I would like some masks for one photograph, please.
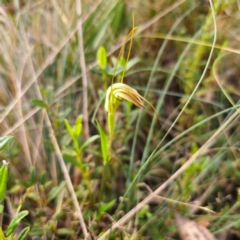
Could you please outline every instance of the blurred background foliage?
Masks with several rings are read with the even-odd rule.
[[[55,136],[68,169],[87,227],[93,239],[110,228],[113,223],[122,217],[140,201],[162,184],[194,154],[222,125],[238,109],[240,89],[239,54],[239,15],[240,3],[236,0],[214,0],[215,17],[217,24],[217,40],[212,57],[204,75],[203,74],[212,46],[214,35],[213,17],[209,1],[122,0],[82,1],[83,38],[88,80],[88,110],[90,134],[90,140],[84,137],[84,126],[73,139],[69,131],[71,127],[76,130],[81,124],[77,119],[82,113],[83,99],[80,61],[79,40],[77,33],[78,21],[75,1],[47,0],[16,0],[8,1],[4,0],[0,6],[0,136],[13,135],[15,140],[5,151],[0,152],[1,158],[10,161],[8,189],[2,221],[3,230],[8,225],[20,202],[29,213],[21,227],[31,226],[30,236],[39,236],[39,239],[80,239],[83,235],[63,174],[58,161],[58,156],[51,135]],[[125,225],[112,232],[110,239],[151,239],[179,239],[174,214],[180,213],[205,225],[220,239],[240,239],[239,202],[239,117],[236,117],[222,132],[211,147],[198,157],[197,161],[193,164],[161,193],[163,197],[179,201],[178,204],[156,199],[147,205]],[[124,101],[117,112],[115,137],[113,143],[113,157],[109,164],[103,166],[99,136],[96,126],[96,119],[106,131],[106,113],[104,109],[104,93],[111,82],[111,77],[104,75],[97,64],[96,57],[99,47],[104,46],[108,55],[108,63],[111,68],[124,39],[132,27],[132,13],[134,13],[137,28],[130,59],[140,59],[127,71],[124,82],[134,88],[154,105],[158,113],[158,121],[150,107],[140,110],[130,103]],[[203,80],[199,87],[176,124],[172,125],[202,76]],[[142,170],[136,185],[129,189],[130,184],[141,168]],[[143,165],[158,145],[157,151],[143,170]],[[206,207],[216,213],[199,209],[197,205]],[[171,126],[171,130],[162,142],[161,141]],[[194,204],[195,208],[180,203]],[[128,44],[124,53],[126,59]]]

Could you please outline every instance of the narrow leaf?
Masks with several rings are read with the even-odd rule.
[[[66,162],[73,164],[71,165],[79,167],[79,165],[78,161],[77,161],[75,156],[70,155],[66,153],[63,153],[63,157],[65,161],[68,161]]]
[[[36,169],[35,168],[31,168],[30,173],[30,183],[32,187],[34,184],[36,184],[37,178],[36,173]]]
[[[134,58],[130,60],[129,60],[128,64],[127,62],[126,70],[128,70],[134,66],[136,64],[140,62],[140,59],[138,58]]]
[[[85,143],[81,146],[81,150],[85,149],[89,144],[93,142],[100,137],[99,135],[95,135],[93,136],[92,136],[84,142]]]
[[[57,229],[57,231],[56,231],[58,235],[69,235],[73,236],[75,232],[74,230],[66,228],[59,228],[61,229]]]
[[[46,200],[50,201],[59,195],[60,193],[64,188],[66,184],[66,182],[64,181],[62,181],[59,186],[54,187],[49,193],[48,195],[48,199]]]
[[[82,116],[78,116],[78,118],[76,120],[74,132],[75,137],[77,140],[77,138],[80,134],[82,130]]]
[[[0,172],[0,202],[1,204],[4,199],[6,191],[7,184],[8,174],[8,164],[3,161],[4,165],[1,167]]]
[[[74,132],[67,119],[64,119],[64,122],[67,128],[68,132],[72,138],[73,140],[74,138]]]
[[[42,108],[47,108],[48,107],[47,103],[46,103],[42,100],[38,99],[35,99],[31,100],[32,105]]]
[[[26,216],[27,216],[29,212],[26,210],[23,211],[17,214],[14,218],[10,223],[7,230],[6,237],[9,237],[15,230],[20,221]]]
[[[40,180],[40,184],[43,185],[47,182],[47,173],[46,172],[42,172],[41,175]]]
[[[26,240],[28,234],[30,229],[30,227],[27,227],[23,229],[20,233],[17,238],[17,240]]]
[[[100,207],[99,211],[100,213],[101,214],[108,211],[110,209],[115,205],[116,201],[116,199],[113,199],[113,200],[107,203]]]
[[[102,70],[105,70],[107,64],[107,60],[106,49],[102,46],[101,46],[98,51],[97,54],[97,59],[99,66]]]
[[[13,137],[14,136],[3,136],[5,137],[0,137],[0,151],[4,149],[4,148],[7,144]]]
[[[108,162],[109,154],[108,142],[106,133],[104,131],[100,125],[98,121],[97,120],[97,124],[100,135],[101,145],[102,156],[104,161],[104,165],[105,164]]]

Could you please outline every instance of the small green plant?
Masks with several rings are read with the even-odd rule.
[[[18,235],[17,237],[14,233],[14,232],[16,228],[20,222],[24,217],[28,215],[29,212],[26,210],[24,211],[22,211],[17,214],[10,223],[5,234],[5,237],[1,227],[0,230],[0,239],[3,240],[25,240],[27,236],[30,229],[30,227],[27,227],[22,230]]]
[[[79,167],[81,171],[85,171],[85,165],[82,160],[82,155],[83,151],[87,148],[87,146],[99,138],[99,135],[94,135],[84,142],[81,141],[82,125],[82,117],[81,115],[77,117],[77,118],[74,125],[72,127],[68,121],[69,120],[65,119],[64,120],[65,125],[73,143],[73,147],[69,146],[66,146],[63,152],[63,155],[66,160],[70,162],[74,165]],[[77,159],[75,160],[72,159]]]
[[[109,134],[108,139],[108,143],[106,143],[106,135],[101,127],[98,122],[98,128],[100,133],[101,139],[101,144],[102,154],[104,161],[105,165],[111,158],[111,154],[110,154],[112,142],[114,134],[115,126],[115,114],[119,106],[124,99],[134,104],[138,107],[145,108],[143,101],[147,102],[153,109],[156,113],[155,109],[149,101],[148,101],[142,96],[133,88],[123,82],[124,76],[127,69],[131,51],[133,38],[136,28],[134,25],[134,14],[133,16],[133,22],[132,29],[125,39],[121,47],[117,60],[115,61],[115,65],[113,69],[113,72],[108,70],[107,65],[106,55],[106,51],[102,46],[99,50],[97,55],[98,61],[99,66],[105,75],[112,75],[112,79],[111,84],[108,88],[106,92],[105,103],[105,109],[108,115],[107,119],[108,125],[108,132]],[[130,43],[127,58],[126,60],[123,58],[121,56],[124,50],[126,43],[130,38]],[[114,83],[115,75],[122,73],[120,83]],[[130,65],[130,67],[137,62],[133,60]],[[117,67],[120,62],[120,68]]]
[[[70,135],[74,145],[75,156],[78,162],[80,168],[82,168],[82,159],[81,157],[82,153],[82,149],[80,147],[79,141],[79,137],[81,133],[82,129],[82,118],[81,116],[77,116],[79,117],[77,118],[74,126],[71,126],[66,118],[64,121],[69,134]]]
[[[24,228],[17,237],[14,233],[14,232],[16,228],[20,222],[29,212],[25,210],[20,212],[13,218],[8,227],[6,231],[5,236],[1,227],[0,228],[0,239],[3,240],[22,240],[26,239],[27,236],[30,229],[29,227]],[[4,207],[2,204],[4,200],[6,192],[7,187],[8,173],[8,165],[9,163],[5,160],[2,161],[3,165],[0,169],[0,215],[4,214],[3,213]],[[0,150],[3,150],[11,140],[13,136],[6,136],[0,138]]]

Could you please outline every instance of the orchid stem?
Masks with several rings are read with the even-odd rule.
[[[109,153],[110,151],[112,143],[112,140],[114,135],[115,123],[115,113],[113,113],[109,112],[108,115],[108,121],[109,137]]]

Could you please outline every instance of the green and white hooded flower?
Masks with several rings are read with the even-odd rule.
[[[129,101],[135,104],[136,106],[140,107],[145,108],[145,107],[142,100],[143,98],[145,100],[137,91],[126,84],[122,83],[113,83],[108,89],[106,93],[105,108],[105,110],[109,113],[115,113],[120,104],[124,99]]]

